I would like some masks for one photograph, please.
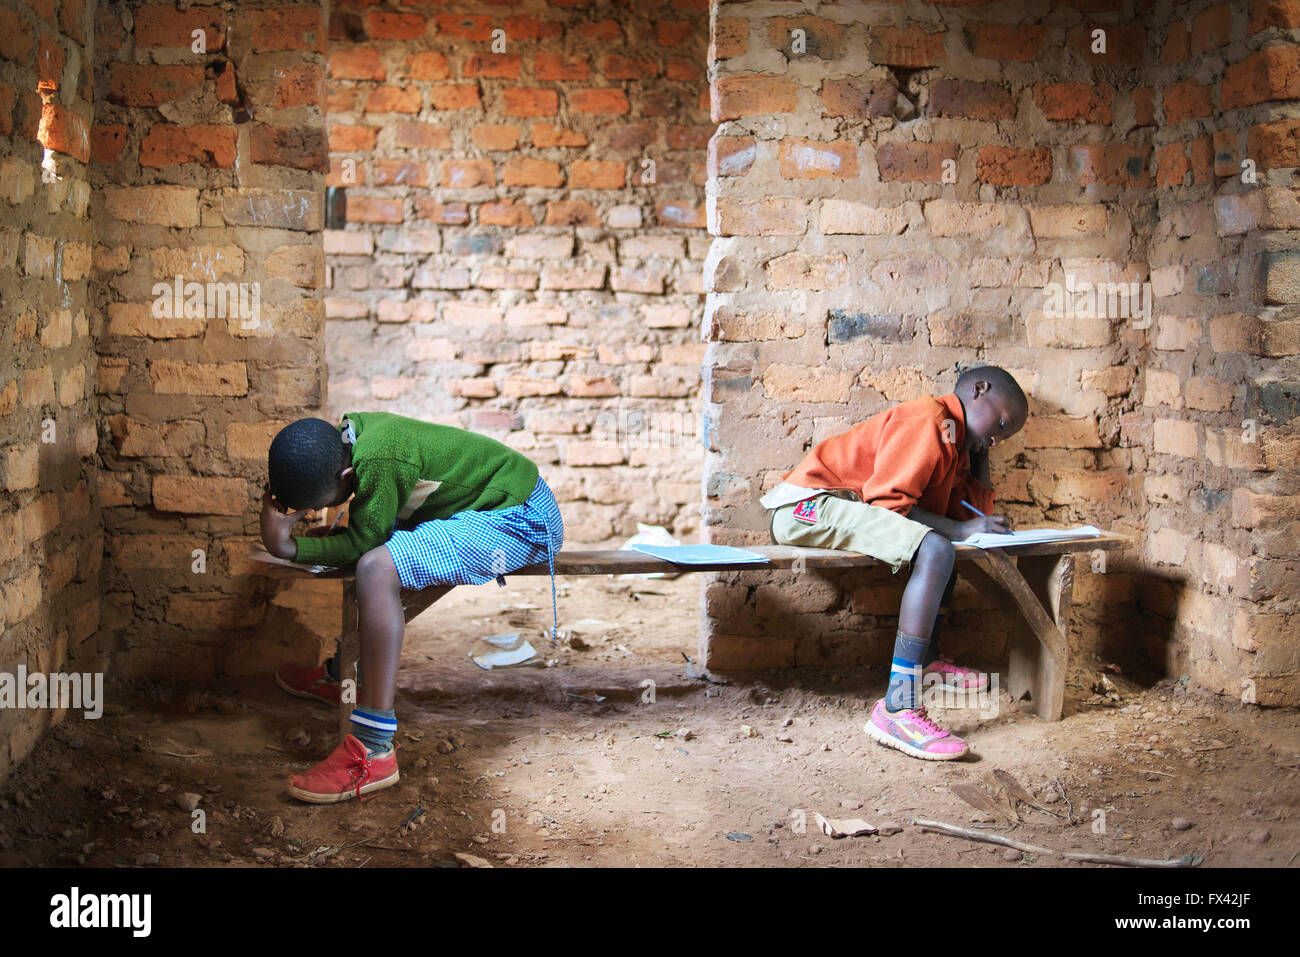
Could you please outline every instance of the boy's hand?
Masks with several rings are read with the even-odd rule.
[[[268,488],[265,492],[262,500],[261,527],[263,543],[269,553],[278,557],[292,560],[296,552],[289,533],[292,526],[306,516],[310,510],[301,510],[294,512],[285,512],[279,507]]]
[[[985,533],[1008,534],[1010,530],[1009,522],[1004,516],[993,515],[989,516],[978,517],[958,524],[958,535],[954,540],[959,541],[978,533]]]

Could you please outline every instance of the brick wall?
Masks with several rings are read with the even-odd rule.
[[[114,3],[96,8],[95,112],[90,161],[95,235],[92,327],[99,349],[100,451],[103,463],[98,486],[108,556],[103,583],[105,640],[114,643],[113,678],[205,677],[217,673],[263,673],[288,657],[309,658],[337,625],[339,585],[308,582],[280,590],[247,573],[242,556],[256,540],[268,442],[283,424],[319,408],[324,398],[323,199],[327,154],[323,107],[327,29],[320,5],[272,3],[232,6]],[[169,294],[180,276],[182,303]]]
[[[1295,187],[1300,59],[1300,10],[1294,3],[1218,3],[1162,10],[1149,69],[1161,124],[1152,137],[1157,219],[1148,254],[1159,305],[1140,377],[1141,405],[1123,424],[1125,440],[1146,450],[1144,555],[1149,583],[1140,598],[1158,626],[1144,636],[1152,659],[1230,696],[1251,692],[1263,704],[1300,701],[1300,567],[1300,482],[1296,420],[1300,413],[1300,312],[1300,253],[1296,252],[1300,215]]]
[[[1177,668],[1214,689],[1237,693],[1240,678],[1255,678],[1261,702],[1297,699],[1294,593],[1295,504],[1294,441],[1294,286],[1285,217],[1295,202],[1288,160],[1294,96],[1294,12],[1289,4],[1182,6],[1070,0],[1026,14],[945,4],[821,6],[815,15],[778,16],[764,3],[725,2],[714,9],[710,61],[718,133],[710,143],[709,229],[716,237],[705,268],[706,533],[712,541],[740,544],[767,542],[765,515],[755,501],[816,442],[900,400],[950,391],[961,364],[992,362],[1013,370],[1031,396],[1032,416],[1023,433],[994,450],[993,466],[1000,502],[1017,525],[1091,522],[1136,535],[1139,549],[1079,573],[1075,588],[1077,649],[1131,660],[1136,646],[1157,667]],[[753,668],[882,660],[892,642],[900,588],[883,572],[872,579],[719,575],[706,582],[702,642],[713,667]],[[1047,292],[1067,282],[1150,282],[1154,317],[1055,315]],[[996,664],[1004,653],[1008,623],[962,587],[944,649]],[[1234,179],[1246,124],[1277,117],[1248,134],[1275,152],[1255,159],[1272,191]],[[1261,440],[1245,452],[1227,440],[1250,415],[1259,418]]]
[[[664,525],[692,539],[698,527],[701,274],[708,243],[704,220],[705,145],[712,132],[704,70],[708,37],[707,2],[661,2],[605,8],[583,3],[449,3],[432,12],[420,7],[337,3],[331,20],[328,88],[330,184],[346,193],[346,222],[325,233],[331,275],[325,336],[330,375],[328,418],[356,409],[380,409],[473,429],[500,439],[538,462],[563,507],[569,542],[593,542],[633,534],[638,521]]]
[[[95,351],[91,336],[88,286],[92,249],[87,168],[92,107],[87,53],[92,20],[86,3],[50,2],[0,6],[0,303],[0,522],[0,670],[13,676],[20,665],[33,672],[102,670],[103,659],[93,639],[100,617],[99,575],[104,543],[93,498],[96,470]],[[27,754],[41,732],[64,719],[64,711],[0,709],[0,779]]]

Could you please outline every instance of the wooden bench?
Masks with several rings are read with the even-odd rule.
[[[1126,536],[1108,532],[1097,538],[987,550],[957,545],[958,572],[1013,619],[1006,687],[1014,701],[1029,694],[1039,716],[1051,722],[1061,719],[1069,646],[1069,617],[1076,554],[1125,549],[1132,544]],[[554,558],[556,576],[585,576],[658,572],[747,571],[837,569],[873,566],[877,560],[861,554],[837,550],[775,546],[746,547],[770,559],[764,565],[677,565],[636,551],[564,549]],[[358,615],[353,568],[334,569],[316,574],[291,566],[257,563],[258,573],[275,578],[343,579],[343,594],[340,651],[340,675],[355,676],[359,652]],[[451,591],[456,586],[433,586],[420,591],[402,589],[401,598],[408,623]],[[514,576],[548,576],[548,563],[538,563],[507,573]],[[346,703],[340,709],[340,732],[348,732],[352,704]],[[255,550],[248,557],[256,560],[266,554]]]

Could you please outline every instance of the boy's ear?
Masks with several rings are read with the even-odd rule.
[[[976,399],[980,398],[988,392],[990,388],[990,384],[984,380],[975,380],[971,385],[971,395],[972,399]]]

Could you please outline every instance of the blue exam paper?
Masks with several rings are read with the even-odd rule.
[[[708,544],[661,546],[646,544],[635,544],[631,549],[678,564],[688,565],[707,564],[746,564],[769,563],[767,556],[733,547]]]

